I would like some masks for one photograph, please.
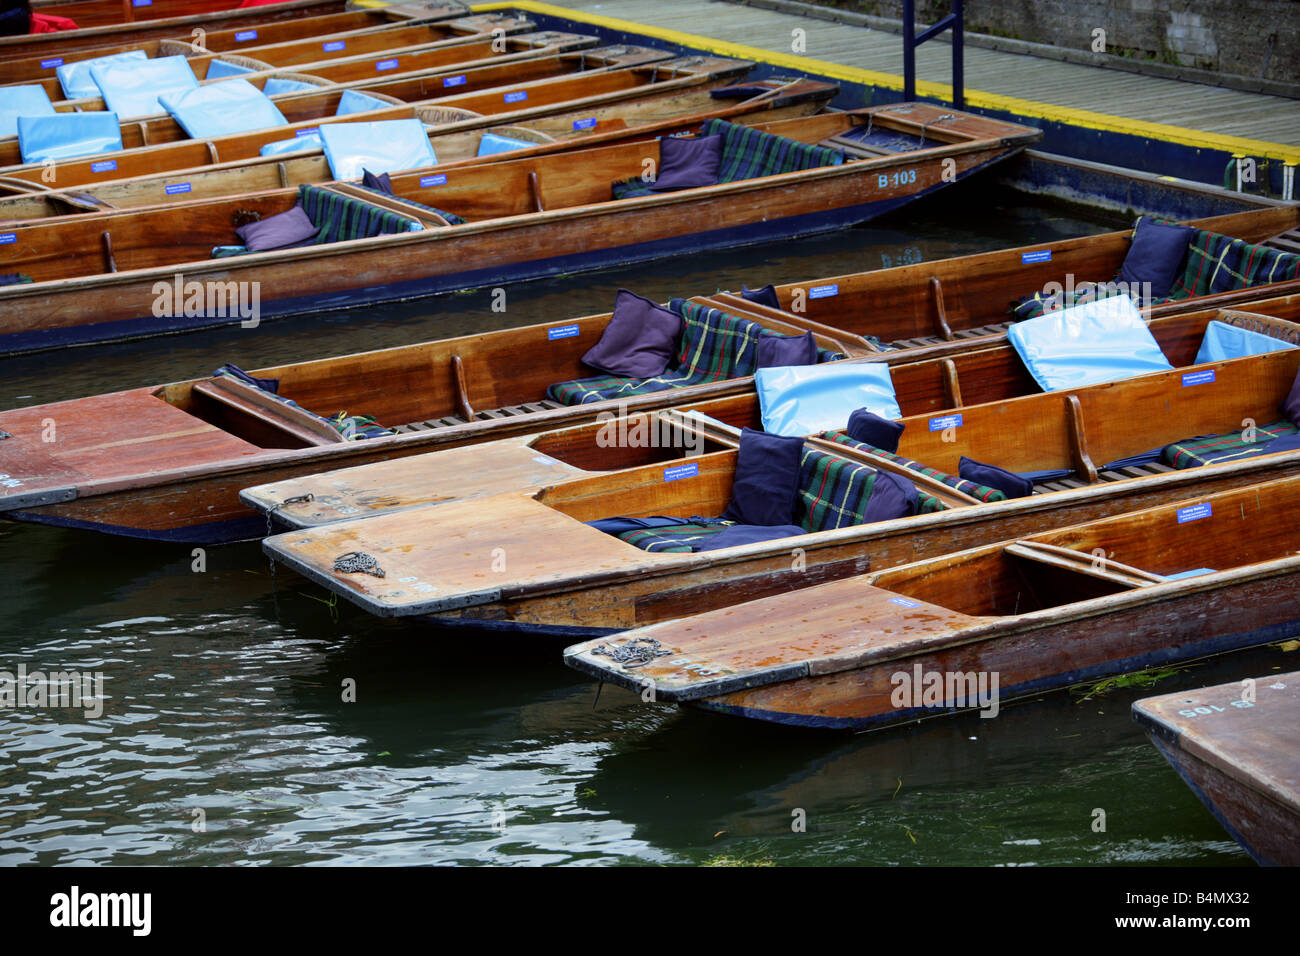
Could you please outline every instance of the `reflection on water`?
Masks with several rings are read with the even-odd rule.
[[[803,732],[642,702],[627,692],[597,686],[560,665],[560,645],[549,639],[482,635],[372,619],[350,606],[330,606],[319,589],[282,569],[274,576],[254,545],[209,550],[201,574],[189,548],[98,537],[50,528],[0,525],[0,669],[102,671],[107,702],[99,721],[72,709],[0,711],[0,864],[746,862],[859,864],[1248,863],[1128,718],[1128,705],[1148,691],[1120,691],[1081,705],[1062,695],[1004,710],[999,718],[937,720],[891,732],[854,736]],[[1111,228],[1110,220],[1082,221],[986,188],[931,202],[872,227],[818,239],[512,288],[506,313],[491,313],[487,291],[361,313],[338,314],[0,363],[0,403],[6,407],[203,374],[225,360],[251,367],[606,310],[622,284],[657,298],[833,274]],[[1161,691],[1263,673],[1289,662],[1274,648],[1202,666],[1160,685]],[[1091,829],[1097,807],[1106,811],[1106,833]]]

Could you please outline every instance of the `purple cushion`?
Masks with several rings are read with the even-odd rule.
[[[1195,237],[1197,230],[1191,227],[1159,224],[1144,218],[1139,219],[1130,248],[1119,273],[1119,279],[1131,286],[1136,283],[1150,283],[1152,297],[1159,298],[1166,297],[1178,276],[1189,244]]]
[[[722,138],[720,133],[710,136],[689,139],[683,138],[665,138],[660,140],[660,161],[656,181],[648,187],[654,191],[666,191],[711,185],[716,183],[721,161]]]
[[[903,423],[882,417],[864,408],[853,411],[849,418],[846,433],[852,439],[892,453],[897,451],[900,437],[906,427]]]
[[[773,285],[769,284],[759,289],[752,290],[743,284],[741,295],[745,300],[779,310],[781,309],[779,298]]]
[[[637,379],[652,378],[662,374],[674,354],[684,321],[679,315],[651,301],[624,289],[618,292],[612,317],[600,339],[580,360],[588,366],[611,375]]]
[[[722,518],[748,525],[776,526],[791,524],[802,461],[803,441],[802,437],[773,435],[745,427],[742,431],[731,498]]]
[[[389,173],[385,172],[376,176],[367,169],[363,168],[362,185],[367,188],[373,189],[391,196],[394,194]]]
[[[1298,372],[1288,395],[1281,406],[1281,410],[1292,423],[1300,427],[1300,372]]]
[[[871,493],[866,503],[863,518],[864,524],[916,515],[919,507],[919,494],[914,484],[902,477],[883,470],[877,470]]]
[[[759,338],[756,351],[756,368],[763,368],[817,365],[817,347],[811,331],[800,335],[791,336],[776,334],[764,335]]]
[[[312,222],[300,205],[295,205],[291,210],[254,222],[248,223],[235,230],[249,251],[262,251],[279,249],[301,243],[316,236],[319,230]]]
[[[958,474],[961,478],[1002,491],[1010,498],[1027,497],[1033,493],[1033,482],[1025,477],[996,466],[980,463],[963,456],[959,460]]]

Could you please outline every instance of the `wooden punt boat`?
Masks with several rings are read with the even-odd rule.
[[[658,700],[687,702],[709,711],[799,726],[860,730],[883,727],[966,709],[981,709],[991,717],[1007,702],[1083,681],[1264,644],[1300,633],[1300,617],[1290,599],[1300,581],[1300,527],[1290,518],[1300,501],[1300,476],[1292,476],[1026,536],[635,631],[608,642],[589,642],[566,649],[565,662],[589,674],[638,689],[653,686]],[[628,657],[640,651],[651,659],[635,667],[616,663],[606,654]]]
[[[1156,747],[1230,835],[1262,866],[1300,866],[1300,754],[1297,750],[1295,729],[1300,719],[1300,672],[1290,672],[1143,699],[1133,703],[1133,719],[1145,730]]]
[[[275,42],[246,44],[237,51],[211,49],[204,41],[164,40],[154,42],[153,56],[183,55],[201,83],[216,81],[207,76],[212,60],[221,60],[243,66],[255,72],[273,72],[326,63],[353,62],[363,58],[368,62],[381,53],[385,62],[398,54],[427,50],[431,52],[468,44],[479,44],[470,58],[481,58],[490,48],[494,29],[502,36],[526,33],[535,30],[535,25],[526,19],[500,14],[483,15],[422,23],[394,22],[352,31]],[[100,97],[65,99],[59,78],[47,69],[46,75],[25,83],[42,86],[57,112],[68,112],[107,109]],[[403,62],[384,69],[408,71]]]
[[[277,535],[263,541],[269,555],[378,616],[435,616],[439,622],[560,634],[606,632],[645,625],[1043,530],[1047,527],[1113,514],[1292,473],[1300,463],[1300,451],[1177,470],[1155,464],[1129,470],[1120,459],[1199,435],[1239,432],[1244,418],[1272,424],[1300,366],[1300,351],[1290,349],[1261,356],[1199,366],[1189,379],[1181,369],[1098,386],[962,407],[959,424],[947,436],[931,415],[908,416],[899,455],[954,476],[962,455],[1020,472],[1062,469],[1067,477],[1022,499],[985,501],[974,496],[929,513],[874,523],[827,527],[835,512],[817,508],[816,474],[798,501],[813,501],[799,523],[806,533],[750,545],[702,551],[645,550],[585,523],[617,517],[721,515],[730,498],[736,455],[727,451],[701,455],[684,466],[659,463],[533,488],[454,500]],[[336,557],[355,552],[369,556],[387,573],[384,578],[334,571]],[[820,438],[812,450],[894,471],[889,462]],[[953,496],[908,468],[905,476],[942,501]],[[492,467],[486,455],[481,466],[460,472],[467,476]],[[1180,350],[1162,342],[1172,360]]]
[[[355,87],[364,93],[393,101],[393,109],[369,113],[364,119],[402,118],[413,115],[436,128],[430,135],[531,122],[543,117],[553,118],[551,136],[568,138],[597,132],[617,118],[615,112],[643,99],[690,91],[702,93],[742,76],[752,64],[718,58],[683,58],[660,61],[661,52],[621,46],[558,54],[444,74],[431,74],[403,81],[401,92],[409,92],[411,99],[395,96],[376,86]],[[171,199],[165,186],[188,182],[193,191],[179,198],[225,195],[331,179],[320,149],[263,157],[259,149],[270,143],[315,131],[321,122],[354,121],[360,114],[334,116],[345,86],[295,96],[281,110],[293,114],[290,126],[206,139],[184,139],[159,145],[139,145],[116,152],[62,162],[52,167],[31,165],[9,168],[0,177],[0,193],[12,193],[14,207],[35,210],[42,215],[85,210],[87,201],[68,197],[65,191],[90,189],[98,199],[101,186],[131,180],[127,195],[140,188],[146,195],[124,206],[154,205]],[[204,171],[234,174],[215,177],[218,183],[234,179],[233,187],[199,192]],[[151,121],[128,126],[123,138],[129,142],[148,141]],[[558,115],[585,110],[580,119],[597,121],[576,129],[559,121]],[[805,80],[804,92],[820,103],[827,85]],[[451,77],[466,79],[454,95],[437,88]],[[46,214],[31,202],[64,202]],[[0,219],[33,218],[3,209]],[[697,95],[683,100],[706,112]],[[795,95],[781,94],[783,102],[796,103]],[[304,113],[323,117],[315,120],[302,118]],[[245,175],[253,177],[243,189]]]
[[[429,17],[390,16],[386,8],[340,12],[264,24],[251,27],[244,25],[223,29],[201,30],[203,48],[213,53],[238,53],[241,49],[255,45],[286,42],[329,34],[378,29],[395,23],[432,22],[454,16],[460,18],[467,10],[439,4],[432,7],[434,13]],[[59,66],[87,59],[135,50],[144,51],[150,58],[163,55],[162,48],[178,42],[197,42],[198,38],[189,30],[180,30],[170,38],[114,43],[60,51],[58,56],[50,56],[49,51],[31,56],[0,55],[0,85],[26,84],[52,77]]]
[[[240,488],[394,458],[571,426],[613,413],[630,414],[750,392],[742,408],[726,418],[734,424],[754,424],[756,417],[751,378],[739,378],[614,401],[562,406],[547,398],[548,385],[589,375],[579,359],[600,337],[610,318],[608,314],[257,370],[255,376],[280,379],[280,394],[324,415],[343,408],[374,417],[397,434],[348,443],[299,432],[256,409],[227,410],[204,396],[204,379],[147,387],[0,413],[0,429],[13,437],[0,443],[0,509],[10,518],[154,539],[211,543],[261,536],[267,526],[237,500]],[[1005,346],[894,368],[894,380],[904,415],[924,415],[976,403],[997,401],[1037,391],[1013,351]],[[1190,363],[1215,308],[1180,317],[1164,317],[1153,324],[1159,343],[1176,365]],[[1262,301],[1252,308],[1287,319],[1300,319],[1300,294]],[[123,420],[132,422],[133,440],[127,445],[104,441],[104,432]],[[45,421],[84,423],[79,429],[59,431],[56,444],[41,441]],[[756,319],[772,331],[793,332],[801,328],[797,314],[782,320]],[[823,348],[852,352],[837,338],[817,333]]]
[[[297,0],[242,9],[215,9],[216,3],[191,6],[187,0],[159,0],[143,6],[127,5],[118,0],[92,0],[91,6],[100,9],[78,8],[80,4],[34,4],[36,11],[67,17],[78,23],[79,29],[48,34],[0,37],[0,58],[47,57],[112,44],[125,44],[192,36],[194,31],[243,30],[353,11],[350,0]],[[460,2],[413,1],[372,10],[376,16],[394,19],[434,19],[466,15],[470,10]],[[132,19],[121,19],[124,12]]]
[[[838,86],[810,80],[787,82],[765,80],[735,88],[734,96],[722,88],[748,65],[710,59],[677,67],[673,62],[652,70],[604,70],[563,80],[565,89],[591,93],[567,102],[556,83],[545,82],[506,87],[513,92],[527,91],[536,104],[530,110],[514,111],[499,90],[455,97],[483,109],[483,113],[443,106],[419,109],[422,117],[450,120],[429,129],[429,142],[442,165],[494,160],[478,155],[488,133],[539,145],[511,150],[511,159],[583,145],[589,146],[649,137],[713,117],[746,124],[812,115],[835,96]],[[161,205],[177,199],[167,188],[182,182],[190,188],[181,199],[210,198],[332,180],[332,173],[322,151],[311,150],[291,155],[232,161],[160,175],[146,175],[94,184],[93,192],[43,189],[0,198],[0,229],[10,223],[107,208],[120,209]],[[148,162],[147,150],[132,158],[133,165]]]
[[[436,293],[651,259],[662,256],[832,230],[880,215],[945,186],[951,169],[954,182],[1014,154],[1039,135],[1037,131],[957,113],[928,134],[947,145],[612,201],[609,183],[637,178],[660,153],[657,140],[464,166],[447,177],[409,172],[394,178],[395,195],[383,204],[425,227],[413,231],[213,259],[210,250],[234,242],[234,214],[267,216],[288,211],[311,186],[161,207],[54,218],[14,227],[0,248],[0,269],[29,276],[35,281],[0,287],[0,341],[8,350],[182,330],[241,320],[228,314],[158,316],[159,285],[183,276],[185,282],[258,283],[261,317]],[[712,119],[732,146],[749,142],[755,130],[785,139],[760,140],[760,149],[776,150],[794,166],[835,159],[833,150],[801,152],[789,143],[814,146],[874,123],[877,130],[894,122],[884,108],[814,116],[738,128]],[[420,210],[429,205],[469,220],[451,228]],[[368,201],[354,195],[329,201],[364,210]],[[941,110],[919,106],[914,108],[938,122]]]
[[[272,78],[289,78],[324,86],[356,87],[371,84],[382,77],[405,78],[434,73],[453,73],[485,65],[514,63],[571,49],[598,45],[595,36],[546,31],[511,35],[500,39],[481,33],[458,35],[417,48],[393,51],[389,54],[374,54],[316,61],[297,66],[277,66],[243,53],[188,57],[188,61],[200,85],[232,78],[223,75],[208,76],[217,59],[244,66],[248,71],[237,76],[261,89]],[[108,109],[105,101],[99,98],[55,101],[55,111],[102,111]],[[5,166],[22,164],[14,150],[18,142],[14,137],[3,140],[6,150],[2,157]],[[142,117],[127,117],[121,121],[128,125],[141,122]],[[165,114],[152,114],[160,119]]]

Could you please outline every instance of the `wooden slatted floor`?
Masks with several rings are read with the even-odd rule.
[[[489,410],[480,411],[475,414],[475,420],[504,419],[563,407],[560,403],[546,399],[538,402],[526,403]],[[392,427],[399,433],[424,431],[464,424],[468,420],[456,415],[415,422]]]
[[[1290,99],[968,46],[964,58],[966,88],[1111,115],[1294,146],[1300,145],[1300,108]],[[896,34],[723,2],[691,0],[659,0],[652,4],[639,0],[547,0],[556,6],[790,54],[794,28],[806,31],[806,56],[858,68],[902,75],[902,44]],[[930,42],[917,49],[917,78],[938,83],[951,83],[951,48],[944,42]]]

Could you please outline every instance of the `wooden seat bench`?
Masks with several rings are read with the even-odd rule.
[[[194,392],[219,405],[225,410],[273,431],[290,437],[306,445],[317,446],[345,442],[345,438],[336,429],[305,410],[284,404],[262,390],[235,379],[224,376],[196,383],[193,387]]]

